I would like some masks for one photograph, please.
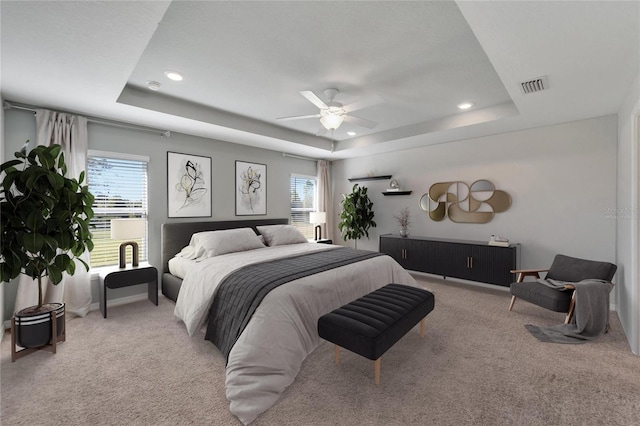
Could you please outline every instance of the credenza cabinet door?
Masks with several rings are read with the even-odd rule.
[[[474,262],[480,266],[475,272],[476,275],[474,280],[499,285],[508,286],[515,281],[515,276],[510,271],[514,269],[519,269],[519,258],[518,247],[505,247],[488,246],[484,247],[478,247],[478,262]]]
[[[409,269],[405,260],[404,252],[405,246],[405,242],[403,239],[389,238],[383,238],[381,237],[379,241],[379,251],[388,255],[392,257],[397,262],[406,269]]]
[[[432,239],[421,237],[412,237],[404,238],[390,234],[380,236],[380,251],[390,255],[402,266],[406,269],[438,275],[444,277],[450,277],[504,286],[508,286],[515,281],[515,276],[509,271],[519,268],[519,244],[513,244],[508,247],[490,246],[483,242],[464,242],[456,240]]]

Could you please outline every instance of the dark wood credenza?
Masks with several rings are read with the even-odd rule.
[[[379,244],[379,251],[391,256],[405,269],[437,275],[504,286],[508,286],[516,280],[515,275],[509,271],[520,268],[520,244],[511,244],[507,247],[489,245],[485,242],[417,237],[403,237],[392,234],[380,235]]]

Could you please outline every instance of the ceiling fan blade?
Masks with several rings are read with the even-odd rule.
[[[385,101],[380,95],[375,95],[347,105],[343,106],[344,111],[348,113],[354,111],[376,105]]]
[[[302,119],[316,118],[320,118],[322,116],[319,114],[310,114],[312,115],[293,116],[276,118],[276,120],[282,121],[286,121]]]
[[[316,106],[320,109],[327,109],[328,107],[318,96],[311,91],[300,91],[299,93],[306,98]]]
[[[375,128],[377,125],[377,123],[372,121],[368,120],[358,117],[350,116],[352,115],[346,115],[344,121],[347,122],[371,129]]]

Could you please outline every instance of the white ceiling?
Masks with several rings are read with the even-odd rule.
[[[1,1],[1,95],[7,101],[57,109],[318,158],[337,159],[426,145],[616,113],[639,71],[640,41],[640,2],[493,2],[413,1],[358,2],[128,1],[98,2]],[[319,120],[276,121],[277,117],[314,114],[319,110],[298,92],[310,89],[321,97],[327,87],[341,90],[335,100],[346,104],[378,94],[386,101],[352,114],[379,123],[371,130],[345,123],[333,133],[318,138]],[[525,96],[519,83],[546,75],[549,89]],[[179,70],[186,78],[181,82],[172,82],[163,75],[165,70]],[[146,88],[149,79],[162,83],[157,93]],[[464,100],[475,104],[465,113],[455,107]],[[359,133],[348,137],[349,129]]]

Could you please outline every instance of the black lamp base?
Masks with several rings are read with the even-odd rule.
[[[314,229],[314,238],[316,241],[322,239],[321,234],[321,227],[320,225],[316,225]]]

